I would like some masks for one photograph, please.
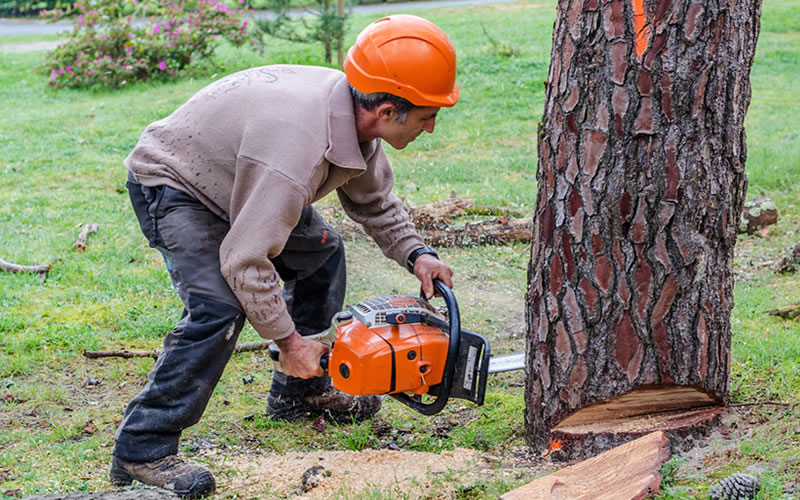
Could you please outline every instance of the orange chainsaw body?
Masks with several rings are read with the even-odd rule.
[[[441,328],[420,322],[404,323],[405,317],[403,306],[410,298],[403,296],[381,298],[386,301],[386,308],[392,312],[392,322],[400,324],[386,324],[386,311],[375,323],[356,314],[335,319],[336,337],[328,363],[328,372],[336,388],[349,394],[360,395],[392,394],[406,392],[422,395],[428,393],[431,387],[441,382],[448,351],[449,337]]]

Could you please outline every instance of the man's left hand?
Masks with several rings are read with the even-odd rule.
[[[433,298],[434,292],[433,279],[438,279],[444,282],[447,286],[452,288],[452,279],[453,271],[449,266],[430,254],[421,254],[414,263],[413,272],[422,284],[422,289],[426,299]]]

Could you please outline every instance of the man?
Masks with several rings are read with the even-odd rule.
[[[292,419],[321,413],[335,419],[371,417],[380,408],[380,396],[353,397],[334,390],[318,361],[330,349],[323,338],[334,314],[342,309],[345,287],[345,260],[341,238],[310,205],[335,189],[347,214],[362,225],[386,255],[416,274],[427,297],[433,296],[433,278],[452,285],[450,268],[425,246],[392,190],[393,175],[380,140],[401,150],[423,132],[433,133],[439,108],[453,106],[458,98],[455,51],[447,36],[433,24],[416,16],[399,15],[381,19],[364,30],[348,53],[343,72],[324,68],[285,65],[256,68],[231,75],[202,89],[171,115],[148,126],[126,161],[130,197],[143,233],[162,254],[184,307],[182,319],[164,341],[164,347],[143,391],[130,402],[116,435],[110,477],[113,484],[124,485],[134,480],[171,489],[184,497],[199,497],[215,491],[215,479],[205,467],[176,457],[181,431],[198,422],[231,354],[246,318],[262,337],[274,340],[281,352],[281,363],[274,373],[266,412],[275,418]]]

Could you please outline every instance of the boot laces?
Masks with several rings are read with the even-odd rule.
[[[175,455],[171,455],[158,460],[155,463],[161,471],[167,471],[168,469],[177,468],[185,464],[183,460],[179,458]]]

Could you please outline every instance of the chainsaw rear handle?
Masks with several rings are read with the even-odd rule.
[[[442,280],[434,279],[433,283],[436,290],[440,293],[444,300],[448,311],[449,323],[449,341],[447,357],[441,381],[438,387],[438,393],[435,400],[431,403],[427,404],[404,393],[391,394],[392,397],[422,414],[427,415],[432,415],[441,411],[446,405],[450,396],[450,392],[457,361],[461,337],[460,314],[455,296],[450,288]]]
[[[279,363],[280,357],[280,351],[274,343],[269,344],[269,355],[272,360]],[[322,355],[320,359],[320,366],[326,373],[328,369],[329,357],[329,353]]]

